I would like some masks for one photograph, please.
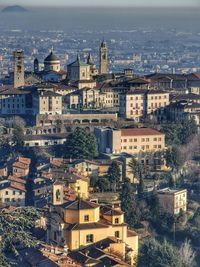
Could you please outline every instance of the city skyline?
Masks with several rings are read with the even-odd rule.
[[[129,0],[124,0],[123,3],[119,0],[110,0],[109,2],[105,0],[96,0],[95,2],[91,0],[86,0],[83,4],[83,0],[73,0],[75,1],[67,0],[57,0],[55,5],[55,1],[51,0],[47,1],[47,0],[42,1],[42,2],[38,0],[28,2],[24,0],[17,0],[19,1],[13,0],[8,1],[6,0],[0,0],[0,5],[15,5],[36,6],[86,6],[136,6],[143,6],[141,7],[148,6],[198,6],[200,1],[196,0],[189,1],[187,0],[174,0],[162,1],[162,3],[158,0],[151,0],[150,2],[146,0],[133,0],[135,1]]]

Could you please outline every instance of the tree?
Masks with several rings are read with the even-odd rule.
[[[181,144],[185,144],[189,143],[194,136],[195,135],[197,134],[198,129],[196,123],[194,119],[190,119],[192,120],[186,120],[182,123],[182,127],[179,129],[178,133],[178,137],[181,143]]]
[[[139,222],[140,216],[140,211],[137,207],[137,202],[135,196],[135,192],[129,179],[125,179],[125,181],[124,181],[120,195],[121,205],[122,209],[125,214],[125,221],[133,227]]]
[[[13,142],[15,146],[16,149],[21,149],[24,145],[24,132],[23,128],[19,125],[15,125],[13,131]]]
[[[107,175],[111,185],[112,189],[112,190],[116,191],[116,188],[119,188],[120,183],[121,173],[119,165],[117,162],[118,161],[112,161],[111,166],[109,167]]]
[[[110,184],[107,178],[106,177],[103,177],[99,178],[99,179],[97,183],[97,185],[99,189],[101,192],[108,191],[109,191],[110,187]]]
[[[197,127],[196,123],[194,119],[185,119],[184,122],[180,123],[173,124],[167,125],[163,125],[161,130],[165,133],[166,139],[166,143],[173,146],[175,145],[177,146],[189,143],[192,139],[197,133]]]
[[[94,188],[95,187],[96,187],[99,179],[100,178],[96,175],[92,175],[90,178],[90,186]]]
[[[1,210],[0,215],[0,262],[6,261],[5,253],[9,252],[14,254],[16,257],[18,254],[18,246],[26,248],[30,247],[34,247],[37,243],[36,239],[32,236],[32,231],[35,227],[35,223],[38,218],[39,220],[40,214],[36,209],[31,207],[27,207],[23,208],[20,207],[10,211],[5,210]],[[1,264],[0,266],[7,266]]]
[[[140,250],[140,254],[138,262],[138,266],[143,267],[147,267],[145,266],[152,267],[182,267],[181,259],[180,259],[178,250],[165,240],[161,243],[154,239],[150,238],[143,244]]]
[[[146,173],[144,168],[141,163],[140,163],[134,158],[132,158],[131,163],[130,161],[129,166],[131,169],[134,177],[138,179],[139,181],[138,193],[140,194],[143,193],[144,189],[144,181],[145,175]]]
[[[183,267],[193,267],[195,263],[195,257],[196,257],[195,253],[192,248],[191,246],[191,242],[189,240],[185,240],[185,241],[181,246],[179,252],[182,264]]]
[[[92,159],[98,156],[98,148],[96,138],[94,135],[94,134],[88,132],[83,129],[78,127],[78,128],[74,129],[76,130],[68,136],[66,144],[66,149],[65,156],[67,156],[71,158],[82,159]]]
[[[179,170],[182,166],[184,164],[184,160],[182,156],[182,154],[179,148],[174,146],[171,148],[170,148],[166,151],[166,155],[165,155],[167,166],[171,167],[173,171],[174,170]]]

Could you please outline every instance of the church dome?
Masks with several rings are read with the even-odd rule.
[[[44,62],[50,62],[59,61],[59,59],[51,50],[51,53],[45,58]]]

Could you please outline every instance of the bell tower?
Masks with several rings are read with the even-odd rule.
[[[100,58],[99,73],[102,74],[107,74],[108,68],[108,50],[107,45],[105,41],[104,40],[101,44],[100,49]]]
[[[63,204],[63,190],[64,184],[62,182],[56,181],[53,185],[53,205],[59,205]]]
[[[34,73],[38,73],[39,71],[39,62],[37,58],[35,58],[34,63]]]
[[[14,51],[13,55],[14,59],[14,88],[18,88],[19,87],[24,86],[24,56],[24,52],[21,50],[16,50],[18,51]]]

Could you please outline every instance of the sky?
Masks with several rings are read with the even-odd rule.
[[[200,4],[200,0],[55,0],[4,0],[0,0],[0,4],[3,5],[13,5],[17,4],[27,6],[40,6],[38,5],[47,6],[51,6],[49,5],[58,6],[85,6],[83,5],[92,6],[108,6],[106,5],[113,6],[181,6],[196,6]]]

